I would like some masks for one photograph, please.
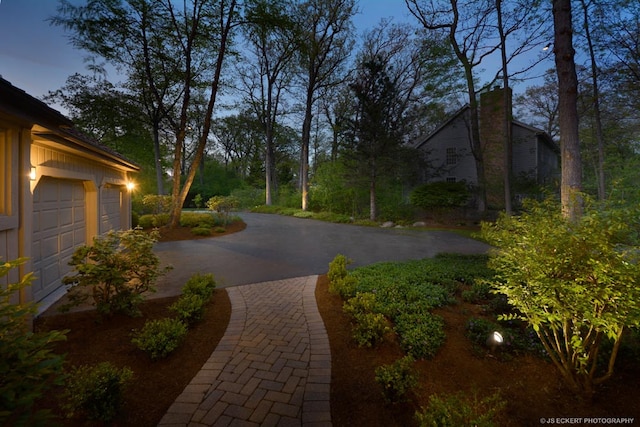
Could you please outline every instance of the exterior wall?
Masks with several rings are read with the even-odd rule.
[[[534,133],[527,129],[519,126],[512,126],[513,156],[513,174],[515,178],[524,177],[533,180],[537,180],[538,137]]]
[[[471,151],[469,140],[469,134],[468,115],[459,115],[446,126],[444,127],[425,144],[420,148],[425,154],[428,164],[429,172],[425,179],[426,182],[433,182],[451,180],[460,181],[464,181],[471,185],[477,184],[477,176],[475,160]],[[456,159],[455,164],[447,164],[447,149],[455,149]]]

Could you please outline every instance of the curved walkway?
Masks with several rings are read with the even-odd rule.
[[[159,425],[165,426],[331,426],[330,399],[331,355],[327,333],[316,304],[315,291],[317,275],[227,288],[232,307],[230,322],[225,334],[207,362],[169,409]]]

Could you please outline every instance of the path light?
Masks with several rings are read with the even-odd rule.
[[[491,349],[491,352],[495,351],[496,347],[502,344],[503,342],[503,337],[501,333],[497,331],[493,331],[488,337],[486,342],[487,346]]]

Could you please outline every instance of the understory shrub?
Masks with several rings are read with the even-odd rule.
[[[359,346],[373,347],[380,343],[384,338],[384,336],[392,330],[386,317],[380,313],[374,313],[368,312],[366,313],[359,313],[353,317],[353,326],[352,333],[354,339]]]
[[[637,206],[632,209],[586,202],[583,215],[575,220],[565,218],[557,202],[549,200],[541,203],[529,201],[520,216],[501,216],[495,224],[483,224],[482,233],[485,240],[494,247],[489,264],[496,272],[495,280],[490,281],[496,292],[504,294],[516,311],[505,315],[502,319],[520,319],[531,325],[552,361],[569,387],[589,398],[594,394],[594,387],[612,376],[622,336],[627,327],[640,325],[640,244],[638,240],[638,219],[640,215]],[[600,366],[598,362],[601,343],[607,339],[612,341],[613,346],[607,360]]]
[[[182,289],[182,294],[194,294],[203,298],[207,302],[212,295],[216,287],[216,282],[213,274],[206,274],[196,273],[188,279]]]
[[[191,233],[195,235],[202,236],[210,236],[211,234],[211,228],[202,226],[198,226],[198,227],[191,228]]]
[[[339,254],[330,262],[327,276],[330,282],[329,283],[329,292],[340,295],[344,299],[351,297],[355,295],[356,280],[348,274],[347,267],[352,261],[343,255]]]
[[[475,392],[472,397],[461,393],[440,395],[436,394],[430,396],[428,406],[415,414],[419,427],[453,427],[466,426],[487,427],[500,426],[500,417],[507,403],[503,400],[498,392],[485,398],[479,398]]]
[[[440,316],[429,313],[406,313],[398,316],[395,321],[395,328],[400,338],[400,342],[403,349],[406,353],[417,359],[433,358],[444,342],[446,338],[444,330],[444,321]]]
[[[32,332],[29,328],[29,320],[37,311],[37,307],[34,303],[18,304],[18,293],[31,284],[33,276],[30,272],[15,283],[0,284],[0,425],[46,425],[50,417],[49,412],[37,408],[34,403],[46,391],[53,386],[62,384],[64,380],[63,369],[64,357],[53,352],[53,346],[56,342],[65,340],[67,331]],[[9,275],[11,270],[25,263],[26,257],[16,260],[0,262],[0,279]]]
[[[69,418],[81,414],[92,420],[107,422],[111,421],[120,411],[123,401],[124,392],[133,375],[132,371],[126,367],[119,369],[109,362],[104,362],[94,366],[84,365],[73,368],[70,372],[63,397],[66,401],[64,407]]]
[[[178,318],[187,325],[191,325],[201,320],[202,320],[205,310],[205,300],[200,295],[194,294],[183,294],[178,299],[178,300],[169,307],[170,310],[176,312]]]
[[[138,221],[138,225],[143,229],[159,228],[168,224],[170,219],[170,215],[163,213],[154,215],[150,214],[146,214],[139,217]]]
[[[84,245],[76,249],[69,264],[74,267],[74,272],[63,278],[63,283],[70,285],[68,292],[70,302],[62,307],[64,311],[91,298],[99,314],[111,314],[115,312],[122,312],[132,315],[139,315],[138,307],[144,292],[155,292],[155,281],[171,267],[160,268],[158,258],[153,251],[153,246],[159,236],[157,231],[147,233],[139,229],[111,231],[103,235],[94,238],[92,246]]]
[[[215,196],[206,201],[207,208],[213,211],[219,212],[223,218],[223,224],[224,226],[228,225],[231,211],[237,209],[240,205],[240,200],[233,196]]]
[[[409,392],[418,385],[418,377],[413,366],[415,360],[410,356],[405,356],[391,364],[378,367],[375,371],[375,381],[382,386],[385,400],[390,403],[394,403],[406,401]]]
[[[163,319],[153,320],[145,322],[142,330],[134,332],[132,343],[142,350],[148,353],[153,361],[166,357],[179,346],[181,342],[187,334],[187,326],[181,320],[172,318],[165,318]]]
[[[220,223],[222,220],[216,217],[216,215],[210,213],[188,212],[181,212],[180,224],[182,227],[193,228],[211,228]]]

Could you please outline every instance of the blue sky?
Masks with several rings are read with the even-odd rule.
[[[17,87],[36,97],[42,96],[50,90],[55,90],[63,86],[68,76],[77,73],[86,73],[83,61],[84,53],[73,48],[69,43],[62,28],[51,25],[45,20],[56,13],[57,0],[0,0],[0,75]],[[394,21],[409,21],[408,13],[403,0],[361,0],[360,5],[361,13],[353,19],[360,31],[373,26],[383,18],[394,17]]]

